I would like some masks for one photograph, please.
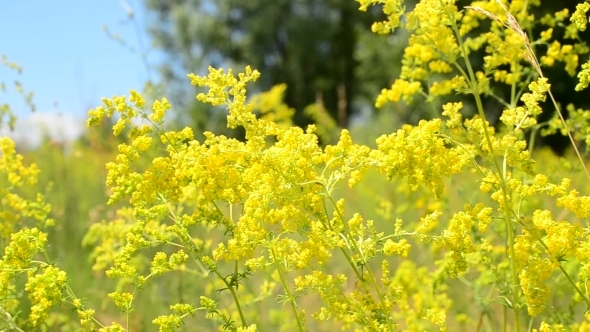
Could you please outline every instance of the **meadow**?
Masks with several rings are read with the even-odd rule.
[[[404,28],[410,35],[399,77],[377,97],[375,115],[367,122],[336,131],[320,104],[308,109],[317,123],[304,129],[292,125],[293,111],[282,101],[284,86],[251,96],[248,87],[263,74],[249,67],[234,70],[210,68],[206,75],[187,74],[187,83],[204,88],[198,101],[227,111],[227,128],[244,132],[244,139],[168,126],[166,115],[174,108],[165,98],[131,90],[129,95],[107,98],[88,113],[87,135],[70,148],[48,141],[36,150],[19,153],[10,138],[0,138],[0,219],[0,330],[18,331],[590,331],[590,250],[588,217],[590,208],[587,162],[588,111],[555,100],[544,69],[559,67],[580,80],[576,90],[584,94],[590,80],[590,63],[579,63],[590,51],[578,34],[585,30],[590,3],[581,3],[575,13],[563,11],[538,19],[527,11],[539,1],[479,1],[461,9],[451,0],[422,0],[408,13],[398,0],[358,0],[360,10],[380,4],[387,20],[373,24],[373,31],[385,35]],[[414,124],[400,123],[397,113],[416,100],[425,101],[434,116]],[[571,139],[571,147],[562,155],[534,144],[540,137],[558,133]],[[504,108],[498,124],[491,125],[484,100],[500,100]],[[482,34],[472,33],[482,25],[490,29]],[[548,112],[555,115],[540,123],[539,117]]]

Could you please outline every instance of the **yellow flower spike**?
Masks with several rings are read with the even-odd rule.
[[[120,292],[116,291],[116,292],[109,293],[108,295],[114,302],[117,307],[121,309],[125,312],[129,312],[131,304],[134,298],[133,294],[126,292]]]
[[[398,102],[403,99],[404,101],[411,102],[413,96],[419,92],[421,88],[421,82],[409,82],[402,79],[397,79],[389,90],[384,89],[378,97],[376,102],[375,107],[380,108],[388,101],[394,102]]]
[[[153,104],[152,108],[154,112],[150,115],[150,119],[156,123],[161,124],[167,110],[168,110],[172,107],[171,106],[166,98],[162,98],[162,100],[161,101],[155,100]]]
[[[450,129],[457,128],[462,126],[462,115],[460,111],[463,107],[463,102],[457,102],[455,103],[448,103],[442,106],[443,110],[442,115],[447,117],[450,119],[445,122],[445,126]]]
[[[437,81],[433,83],[429,90],[430,96],[442,96],[450,94],[453,90],[453,86],[451,81],[449,80],[444,80],[442,81]]]
[[[516,265],[519,271],[519,275],[520,285],[524,295],[528,310],[529,315],[535,316],[541,313],[546,307],[546,302],[550,295],[551,291],[550,287],[546,284],[546,280],[552,275],[553,271],[557,269],[559,264],[555,258],[551,259],[543,257],[544,248],[539,244],[529,232],[523,230],[521,235],[517,235],[514,246],[514,250]]]
[[[392,33],[395,29],[401,25],[401,16],[405,13],[405,8],[402,0],[357,0],[360,5],[359,10],[363,11],[367,11],[368,7],[373,5],[382,4],[383,6],[383,13],[387,16],[387,20],[382,22],[375,22],[371,28],[374,33],[383,34],[387,34]]]
[[[586,88],[587,88],[590,83],[590,61],[582,65],[582,70],[577,74],[577,78],[578,76],[580,82],[576,85],[575,90],[576,91],[580,91]]]
[[[575,213],[578,218],[586,218],[590,216],[590,196],[579,196],[579,192],[576,190],[571,190],[569,193],[565,194],[557,199],[557,205],[565,208]]]
[[[105,107],[100,106],[95,109],[93,109],[88,112],[88,116],[87,125],[89,127],[93,125],[96,125],[100,123],[106,112],[104,108]]]
[[[52,266],[47,266],[38,273],[28,272],[28,280],[25,286],[25,291],[29,292],[28,296],[32,303],[31,312],[29,319],[34,327],[43,323],[49,316],[49,311],[51,307],[61,302],[62,300],[62,291],[66,284],[67,277],[65,272],[58,269]]]
[[[564,332],[569,331],[561,324],[549,324],[544,321],[542,321],[538,330],[537,329],[533,329],[532,331],[537,332]]]
[[[585,2],[578,4],[575,11],[570,18],[570,21],[575,24],[576,28],[580,31],[585,31],[588,21],[586,14],[590,8],[590,3],[586,2]]]
[[[119,324],[120,323],[113,322],[111,325],[98,329],[98,332],[125,332],[128,331]]]
[[[401,240],[397,242],[391,240],[391,239],[387,239],[383,246],[383,252],[386,256],[397,255],[404,258],[408,256],[411,245],[407,243],[407,239],[401,239]]]
[[[446,331],[446,327],[445,329],[444,326],[446,323],[446,314],[444,310],[427,309],[426,314],[426,319],[430,321],[434,324],[440,327],[441,327],[440,331]]]
[[[138,92],[135,90],[130,90],[130,96],[129,101],[133,103],[135,107],[140,108],[144,107],[145,103],[145,102],[142,95]]]
[[[464,149],[458,147],[447,148],[444,139],[437,135],[442,126],[442,120],[435,119],[431,121],[421,121],[418,127],[408,131],[400,130],[395,134],[382,136],[377,139],[378,150],[372,152],[372,156],[378,163],[378,170],[390,179],[397,177],[407,178],[412,186],[412,190],[417,190],[419,185],[423,185],[430,189],[436,197],[441,197],[444,188],[443,179],[461,171],[464,166],[471,162]]]

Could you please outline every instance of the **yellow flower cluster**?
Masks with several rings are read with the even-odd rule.
[[[27,166],[24,165],[22,155],[16,153],[15,144],[9,137],[2,137],[0,140],[0,181],[3,185],[0,188],[0,197],[2,208],[0,211],[0,217],[3,221],[0,224],[0,239],[7,241],[14,232],[23,225],[44,227],[53,225],[54,221],[48,217],[51,209],[51,206],[45,202],[43,195],[39,193],[34,200],[29,200],[18,193],[19,189],[35,185],[37,181],[37,177],[40,171],[38,167],[34,164]]]
[[[417,128],[408,126],[394,134],[381,136],[377,141],[378,149],[372,155],[376,162],[378,170],[390,179],[397,177],[407,178],[414,191],[421,184],[432,190],[435,197],[441,197],[444,185],[444,179],[462,171],[463,167],[470,163],[470,155],[466,153],[464,149],[457,147],[450,149],[446,147],[445,139],[440,135],[443,123],[439,118],[431,121],[421,121]]]
[[[312,316],[350,329],[361,327],[370,331],[415,330],[459,330],[454,324],[475,324],[466,313],[452,312],[448,277],[456,277],[477,293],[484,287],[489,293],[482,304],[481,323],[489,312],[488,303],[502,303],[514,310],[514,329],[521,329],[519,309],[526,305],[530,317],[551,309],[550,298],[557,289],[551,277],[556,272],[571,286],[575,300],[590,303],[590,247],[587,228],[566,213],[585,220],[590,214],[590,198],[570,189],[571,179],[552,184],[547,176],[535,172],[527,134],[538,127],[537,118],[551,86],[540,69],[563,61],[567,74],[576,74],[580,58],[590,52],[578,33],[586,29],[589,3],[580,3],[571,17],[567,9],[537,20],[528,10],[541,5],[539,0],[475,1],[468,8],[458,8],[455,0],[421,0],[408,14],[401,0],[358,0],[361,11],[380,4],[386,19],[373,24],[372,31],[386,35],[401,27],[410,32],[399,78],[379,95],[375,105],[401,101],[410,102],[420,95],[433,104],[453,92],[473,95],[478,116],[467,118],[461,102],[448,102],[441,108],[446,121],[436,118],[378,138],[376,150],[353,142],[350,132],[326,133],[336,128],[319,104],[307,109],[322,125],[305,129],[289,127],[293,111],[282,102],[284,84],[248,101],[245,87],[261,75],[249,67],[241,74],[210,68],[207,76],[188,75],[192,84],[209,88],[196,99],[217,106],[228,107],[228,128],[245,128],[246,140],[242,141],[208,132],[198,141],[190,128],[169,132],[163,124],[171,105],[165,97],[148,105],[139,91],[103,100],[103,105],[89,112],[88,124],[97,124],[106,116],[119,116],[112,133],[125,136],[115,160],[107,165],[107,183],[113,192],[108,203],[125,205],[112,220],[93,224],[84,242],[94,246],[95,269],[122,280],[109,299],[130,318],[138,299],[138,289],[150,286],[149,281],[174,273],[191,273],[200,277],[211,275],[216,279],[204,288],[208,295],[216,290],[233,299],[233,306],[201,295],[199,308],[187,303],[172,304],[169,313],[151,320],[163,332],[180,328],[187,317],[201,310],[227,330],[258,331],[254,305],[276,294],[275,286],[282,288],[276,299],[291,308],[293,320],[285,323],[282,329],[305,331],[307,313],[299,307],[300,297],[315,293],[322,302]],[[50,208],[41,194],[29,198],[22,193],[35,184],[39,170],[35,165],[26,166],[10,138],[0,138],[0,250],[0,314],[17,311],[25,295],[31,305],[26,317],[14,319],[27,330],[42,330],[53,318],[50,309],[59,303],[72,304],[85,330],[127,331],[120,323],[102,326],[68,287],[66,274],[55,265],[38,260],[46,253]],[[399,183],[402,193],[422,196],[403,206],[381,198],[381,220],[367,220],[365,211],[347,211],[352,199],[340,186],[357,187],[372,169]],[[438,211],[449,202],[430,204],[432,197],[444,199],[448,178],[467,169],[490,199],[483,203],[473,199],[457,211]],[[590,142],[587,112],[570,105],[568,121],[551,120],[548,132],[578,130],[572,137]],[[497,128],[489,124],[482,97],[496,98],[505,108]],[[568,221],[557,220],[539,203],[541,195],[565,211]],[[538,331],[574,330],[575,323],[542,321]],[[250,294],[242,286],[253,273],[270,277],[255,287],[261,294]],[[590,84],[590,63],[584,63],[578,74],[578,91]],[[420,209],[418,224],[402,223],[401,213],[412,208]],[[502,100],[493,87],[498,83],[510,85],[509,100]],[[481,68],[471,67],[474,51],[485,52]],[[416,247],[431,246],[423,252],[427,265],[419,267]],[[20,71],[19,67],[2,57],[1,64]],[[338,254],[346,264],[328,265]],[[531,31],[542,31],[536,41],[529,40]],[[490,19],[489,32],[478,31]],[[333,145],[318,145],[318,136]],[[477,274],[476,282],[470,283],[465,277]],[[0,115],[8,115],[6,104],[1,106]],[[543,52],[538,64],[534,53]],[[150,124],[138,126],[138,119]],[[415,233],[403,230],[415,226]]]
[[[93,224],[83,243],[93,246],[94,269],[121,280],[116,291],[107,295],[129,320],[139,300],[138,289],[152,286],[151,281],[176,273],[215,278],[202,289],[199,306],[188,303],[171,304],[170,312],[151,319],[161,332],[178,330],[189,316],[201,311],[218,326],[235,331],[257,331],[260,327],[256,313],[257,303],[273,297],[291,311],[291,318],[280,325],[285,329],[305,331],[307,314],[300,306],[302,296],[314,296],[312,317],[345,329],[362,328],[372,331],[415,330],[467,330],[488,320],[493,323],[490,307],[499,303],[514,310],[514,329],[521,330],[521,308],[527,307],[529,317],[554,309],[549,304],[556,289],[551,277],[558,272],[571,288],[570,294],[590,305],[586,291],[590,284],[590,247],[587,228],[576,220],[558,221],[540,204],[541,196],[582,220],[590,216],[590,198],[570,189],[571,180],[563,178],[559,184],[535,171],[527,134],[538,127],[537,118],[551,86],[540,70],[561,60],[571,76],[578,70],[578,57],[589,52],[583,43],[565,44],[552,39],[559,28],[574,39],[585,27],[587,6],[581,4],[566,27],[567,10],[536,20],[527,10],[541,1],[476,1],[463,11],[454,0],[422,0],[407,14],[400,0],[358,0],[361,11],[380,4],[387,19],[372,26],[375,32],[385,34],[401,27],[411,31],[399,78],[376,99],[378,108],[387,102],[412,101],[418,94],[434,105],[437,98],[454,93],[471,93],[478,115],[468,117],[461,102],[446,102],[441,109],[446,119],[434,118],[377,138],[375,149],[355,143],[348,129],[328,135],[330,145],[320,146],[315,125],[305,129],[289,126],[293,111],[282,102],[283,84],[248,101],[246,86],[261,75],[248,67],[241,73],[210,68],[206,76],[188,74],[191,83],[208,89],[196,97],[199,101],[228,108],[227,127],[245,129],[245,141],[205,132],[199,141],[190,128],[170,132],[163,124],[172,105],[164,97],[148,106],[139,91],[103,100],[103,105],[89,112],[89,126],[118,114],[112,133],[124,136],[115,160],[107,164],[107,184],[111,189],[110,203],[123,205],[112,220]],[[50,308],[64,300],[73,306],[83,327],[103,331],[126,331],[119,322],[103,327],[67,286],[65,272],[33,259],[45,250],[49,208],[41,195],[29,201],[16,194],[16,189],[35,184],[38,168],[24,165],[11,140],[0,138],[1,216],[0,238],[7,243],[0,264],[0,289],[4,294],[17,290],[16,275],[27,272],[24,288],[32,305],[28,324],[35,328],[50,317]],[[379,220],[370,220],[366,211],[347,211],[356,197],[349,192],[373,174],[397,183],[403,194],[420,196],[404,206],[380,196]],[[450,177],[461,172],[487,196],[481,201],[475,191],[457,199],[470,202],[452,211],[446,196]],[[481,307],[455,311],[449,292],[454,281],[468,286]],[[492,126],[484,109],[483,97],[495,98],[505,107],[497,127]],[[493,88],[498,83],[510,85],[510,100],[501,100]],[[563,330],[575,325],[541,323],[538,331]],[[573,123],[589,122],[583,111],[569,107]],[[539,43],[530,42],[527,32],[545,24]],[[590,80],[588,64],[582,65],[579,88],[585,88]],[[413,224],[400,214],[412,208],[420,210]],[[472,68],[473,52],[485,52],[480,68]],[[3,299],[2,306],[14,312],[20,301]],[[534,52],[537,45],[548,45],[538,64]],[[490,30],[479,35],[474,32],[491,18]],[[551,120],[548,132],[567,129]],[[242,287],[251,276],[265,280]],[[469,317],[481,308],[480,322]],[[338,256],[343,264],[329,265]],[[590,131],[579,134],[588,140]]]
[[[586,28],[588,3],[579,4],[572,17],[564,10],[537,20],[528,11],[529,6],[539,6],[541,1],[477,1],[460,14],[454,6],[455,1],[420,1],[412,11],[407,14],[402,25],[412,33],[404,55],[402,73],[391,89],[383,90],[376,103],[379,107],[389,101],[412,101],[413,96],[420,93],[430,102],[437,96],[466,90],[475,96],[479,117],[463,120],[461,103],[444,104],[442,114],[448,117],[445,128],[440,126],[432,132],[458,146],[455,163],[461,167],[471,162],[482,176],[480,188],[499,204],[498,212],[502,213],[508,228],[520,218],[522,203],[539,194],[557,196],[556,204],[575,213],[578,218],[585,218],[590,214],[588,197],[579,195],[577,190],[567,191],[571,180],[565,179],[558,185],[549,183],[547,176],[533,172],[533,162],[523,134],[526,129],[537,127],[537,116],[542,112],[541,105],[551,87],[541,72],[541,66],[553,66],[556,61],[564,62],[567,74],[573,75],[578,71],[578,57],[590,51],[577,34]],[[520,222],[523,227],[522,234],[515,238],[512,230],[507,230],[508,249],[512,258],[510,278],[520,284],[530,315],[536,315],[543,311],[550,294],[549,286],[545,282],[558,267],[575,286],[560,262],[575,255],[580,263],[586,264],[587,259],[582,254],[581,229],[570,222],[554,222],[546,210],[532,210],[532,224]],[[495,248],[488,243],[479,247],[472,242],[472,230],[477,219],[479,231],[486,233],[491,223],[493,210],[479,205],[472,212],[478,216],[462,212],[454,215],[448,227],[440,238],[421,235],[420,239],[443,241],[446,248],[450,249],[450,271],[453,276],[467,270],[467,257],[475,257],[476,251],[485,247]],[[423,183],[424,173],[431,174],[436,173],[420,164],[431,160],[431,153],[425,151],[426,147],[434,145],[431,141],[418,141],[420,148],[413,149],[413,143],[405,139],[410,133],[419,131],[407,128],[390,137],[389,142],[381,138],[379,150],[393,145],[396,139],[412,153],[393,155],[382,164],[388,167],[384,173],[391,178],[401,176],[408,177],[411,183]],[[512,92],[500,119],[507,126],[508,132],[500,136],[486,120],[480,97],[483,93],[501,99],[494,94],[489,78],[512,86]],[[567,106],[573,118],[563,124],[557,116],[550,123],[548,134],[559,129],[563,134],[569,134],[568,126],[582,129],[572,134],[577,138],[588,141],[587,118],[583,110],[577,112],[573,106]],[[527,35],[538,23],[549,27],[541,33],[539,44],[547,45],[547,50],[538,64],[534,54],[536,45],[530,42]],[[475,71],[471,66],[468,54],[485,46],[485,55],[482,71]],[[589,81],[588,64],[583,64],[578,76],[581,80],[575,90],[586,88]],[[490,31],[477,36],[472,33],[482,20],[491,19]],[[567,44],[552,39],[557,28],[565,28],[565,39],[572,39],[579,42]],[[460,73],[451,80],[433,81],[433,74],[453,74],[454,69]],[[396,1],[358,1],[363,11],[370,5],[384,3],[393,6]],[[388,252],[402,252],[398,243],[388,240]],[[392,22],[399,22],[400,13],[383,10]],[[541,77],[529,84],[525,79],[535,73]],[[423,234],[432,227],[420,225],[418,233]],[[446,175],[453,174],[454,170],[445,172],[445,167],[436,167]],[[422,91],[423,83],[428,83],[428,95]],[[455,62],[459,58],[465,59],[465,67]],[[517,106],[517,99],[520,95],[524,106]],[[536,177],[531,183],[524,179],[532,175]],[[588,301],[576,286],[577,294]],[[407,155],[420,155],[415,161]],[[550,329],[549,325],[543,323],[542,330]],[[579,277],[585,282],[587,278],[585,273]],[[530,92],[522,93],[527,84]],[[518,298],[511,289],[506,292]],[[393,29],[381,29],[386,34]],[[564,23],[569,17],[571,24]]]
[[[406,176],[414,189],[425,185],[438,197],[442,196],[445,178],[460,171],[470,160],[462,148],[449,148],[441,134],[444,124],[438,119],[379,138],[377,151],[354,143],[348,131],[343,130],[337,144],[320,148],[312,126],[305,131],[298,128],[283,128],[263,116],[259,118],[252,112],[266,99],[255,99],[253,104],[246,101],[245,84],[256,79],[259,73],[248,69],[234,78],[233,73],[210,69],[208,77],[189,75],[193,84],[209,87],[209,91],[198,95],[198,99],[216,106],[225,105],[229,108],[228,127],[242,126],[246,132],[245,142],[206,132],[203,142],[195,140],[189,128],[175,132],[163,131],[158,127],[164,101],[154,103],[152,115],[144,111],[141,97],[133,91],[127,105],[123,96],[104,101],[106,111],[91,110],[91,124],[117,111],[151,119],[156,130],[141,126],[131,127],[128,135],[132,144],[120,144],[117,161],[109,164],[107,183],[113,187],[112,203],[127,196],[134,209],[121,211],[118,220],[94,225],[86,238],[86,243],[98,243],[94,252],[97,270],[107,268],[107,275],[135,281],[140,285],[187,262],[192,251],[211,273],[219,274],[224,262],[245,261],[247,266],[257,271],[273,265],[283,274],[313,266],[319,269],[295,281],[295,292],[323,289],[319,294],[328,306],[316,316],[325,320],[332,316],[346,324],[355,323],[388,332],[395,324],[389,314],[399,291],[395,286],[382,292],[375,274],[364,268],[379,253],[407,257],[410,245],[406,239],[383,239],[384,234],[376,231],[374,223],[357,214],[348,220],[344,219],[344,200],[332,203],[333,219],[326,219],[326,202],[339,184],[346,181],[351,187],[360,182],[370,167],[375,167],[390,178]],[[358,278],[367,280],[368,284],[361,284],[346,297],[342,295],[345,280],[317,274],[332,256],[334,250],[343,251]],[[227,238],[212,245],[210,254],[204,254],[205,247],[196,247],[191,229],[207,219],[227,230]],[[171,254],[158,251],[146,267],[133,263],[133,257],[149,246],[172,243],[184,249]],[[140,172],[134,166],[155,143],[154,134],[165,147],[168,156],[153,158],[149,167]],[[127,292],[110,294],[116,305],[127,311],[131,310],[134,296]],[[158,318],[153,322],[165,330],[178,326],[181,316],[171,315]],[[196,208],[187,214],[172,213],[171,206],[194,199]],[[222,215],[217,201],[242,208],[238,217]],[[444,318],[441,312],[430,310],[422,318],[441,327]],[[382,319],[374,320],[368,312],[379,312]],[[234,293],[234,285],[223,278],[228,290]],[[229,322],[228,316],[216,310],[215,314]],[[404,236],[399,222],[395,236]],[[289,282],[281,276],[281,283],[289,290]],[[233,278],[242,279],[246,274],[236,272]],[[286,302],[294,303],[292,295],[284,297]],[[354,310],[358,315],[351,319],[348,310]],[[294,232],[304,237],[298,240],[292,238]],[[262,248],[267,255],[255,257]],[[265,138],[270,136],[275,138],[271,145]]]
[[[29,280],[25,286],[25,290],[29,293],[29,298],[31,301],[31,312],[29,318],[34,327],[43,323],[49,316],[49,311],[51,307],[61,302],[63,289],[66,283],[66,273],[52,266],[43,267],[42,273],[30,271],[28,273]]]
[[[539,105],[539,102],[545,101],[545,95],[550,88],[546,78],[541,78],[536,82],[532,82],[529,86],[531,93],[524,93],[521,98],[525,105],[523,108],[521,106],[504,110],[500,119],[505,124],[510,127],[513,127],[515,131],[522,129],[529,128],[537,124],[536,117],[543,111]]]
[[[54,220],[50,219],[51,206],[45,202],[44,196],[39,192],[33,200],[29,200],[22,193],[26,187],[34,186],[37,182],[37,177],[40,171],[36,165],[25,166],[23,162],[24,157],[16,152],[14,141],[7,137],[1,137],[0,142],[0,181],[3,185],[0,189],[0,217],[2,221],[0,225],[0,249],[3,253],[0,260],[0,297],[2,312],[15,312],[22,300],[23,295],[28,296],[30,307],[28,322],[20,321],[20,325],[33,329],[39,329],[52,315],[52,308],[73,295],[65,293],[67,278],[66,273],[58,268],[42,261],[38,260],[37,255],[42,254],[46,255],[45,246],[47,242],[47,234],[44,230],[54,225]],[[21,274],[27,275],[24,284],[18,280]]]
[[[381,34],[385,34],[392,33],[396,28],[400,26],[401,22],[401,16],[404,14],[405,8],[402,0],[357,0],[360,4],[359,10],[363,11],[367,11],[368,7],[372,5],[379,4],[383,4],[383,11],[387,17],[387,21],[381,22],[375,22],[372,26],[372,31]]]

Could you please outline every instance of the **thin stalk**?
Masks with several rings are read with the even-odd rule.
[[[347,261],[353,270],[355,274],[359,280],[362,280],[362,275],[356,266],[357,265],[353,262],[352,258],[348,252],[342,248],[340,248],[341,251],[345,257]],[[327,217],[328,215],[327,208],[324,201],[324,212]],[[326,227],[332,231],[334,231],[333,227],[328,223],[327,223]],[[346,239],[343,240],[346,241]],[[348,242],[347,245],[348,247]]]
[[[386,311],[386,307],[384,299],[379,287],[378,287],[376,279],[368,265],[367,264],[366,269],[372,286],[375,290],[379,299],[382,308],[387,321],[387,324],[390,331],[394,331],[393,327],[394,325],[392,322],[388,311]],[[345,229],[346,233],[350,236],[351,233],[347,223],[345,221],[343,216],[338,209],[336,204],[330,196],[327,196],[333,205]],[[350,243],[351,243],[355,250],[361,257],[363,263],[368,263],[361,249],[353,239]],[[350,259],[349,263],[355,264]]]
[[[560,118],[574,149],[578,158],[587,177],[590,181],[590,174],[587,168],[583,158],[580,153],[575,141],[572,135],[571,136],[571,131],[567,125],[566,121],[563,116],[561,111],[558,106],[556,101],[551,91],[548,91],[548,93]]]
[[[536,140],[536,136],[538,131],[544,126],[548,125],[548,122],[544,122],[538,124],[531,129],[531,134],[530,139],[528,144],[529,148],[528,147],[529,155],[533,155],[532,154]]]
[[[511,290],[515,323],[517,332],[521,332],[519,309],[516,302],[519,296],[519,289],[517,286],[518,275],[517,277],[514,244],[514,230],[510,220],[509,212],[508,191],[506,187],[506,174],[495,158],[492,159],[498,175],[503,197],[503,205],[504,218],[507,230],[508,244],[510,253],[510,257],[512,280],[512,288]],[[466,50],[457,26],[455,20],[451,19],[453,31],[454,31],[461,50],[464,56],[463,57],[469,75],[470,87],[475,99],[478,113],[484,122],[486,119],[476,78]],[[491,141],[490,135],[487,130],[484,130],[485,139],[489,147],[490,153],[493,157],[494,153]]]
[[[277,260],[275,252],[271,248],[270,250],[273,256],[273,260],[278,272],[285,291],[289,300],[290,305],[292,309],[296,319],[299,331],[304,332],[305,329],[301,321],[299,316],[296,302],[294,297],[290,290],[289,286],[282,269]]]
[[[228,289],[232,295],[234,302],[235,303],[241,320],[242,326],[248,326],[242,309],[240,303],[238,296],[234,289],[220,273],[216,270],[213,272],[221,279]]]
[[[505,305],[503,308],[503,331],[506,332],[507,332],[507,308]]]
[[[74,300],[78,299],[74,292],[69,285],[70,284],[66,284],[65,289],[67,295],[73,300]],[[91,318],[94,323],[95,323],[102,328],[106,327],[98,321],[93,315]],[[84,306],[79,309],[85,310]],[[73,306],[73,301],[72,304]]]

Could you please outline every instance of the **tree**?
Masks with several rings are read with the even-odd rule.
[[[149,30],[157,47],[165,51],[170,57],[170,62],[163,67],[164,77],[170,82],[176,82],[188,72],[202,72],[206,66],[232,66],[238,68],[248,64],[261,71],[262,75],[258,88],[265,91],[277,83],[286,83],[288,87],[285,96],[286,103],[298,111],[313,103],[322,103],[341,127],[347,127],[349,116],[354,112],[353,101],[361,97],[373,104],[374,97],[361,88],[362,82],[358,78],[378,74],[381,85],[386,86],[392,77],[383,71],[368,74],[358,72],[359,62],[355,57],[361,33],[370,34],[368,27],[375,21],[379,11],[365,13],[358,11],[358,2],[337,0],[160,0],[146,0],[146,8],[155,14],[155,21]],[[310,122],[301,112],[297,112],[294,119],[296,124],[304,125]],[[388,68],[380,56],[371,58],[374,68]],[[182,100],[186,93],[182,92],[177,98]]]

